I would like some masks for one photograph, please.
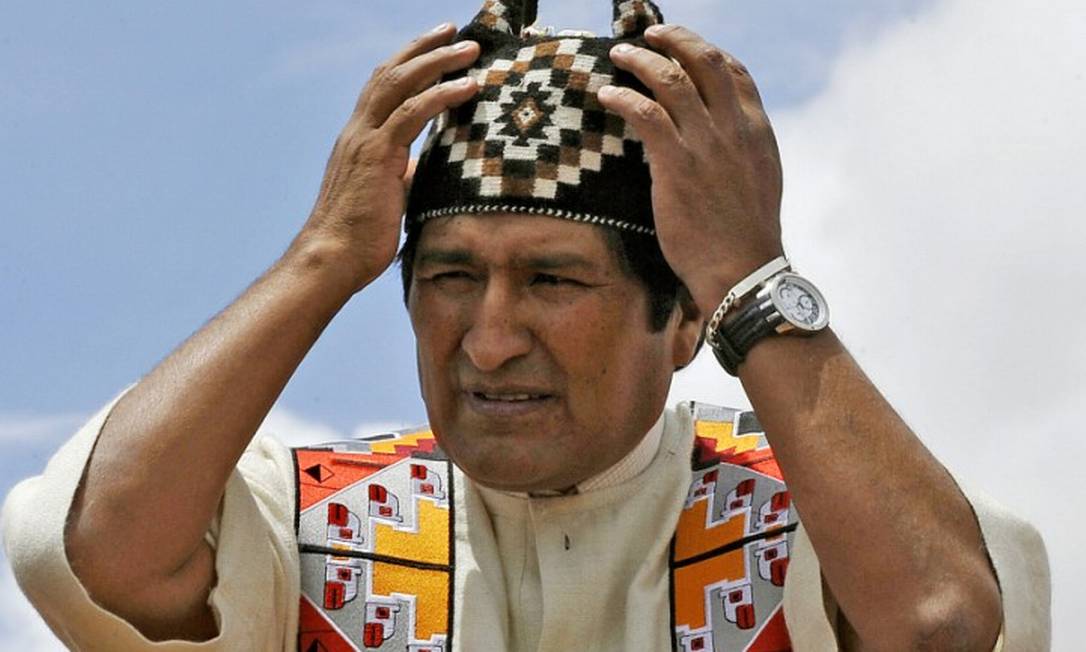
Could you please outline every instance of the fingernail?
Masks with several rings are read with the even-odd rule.
[[[453,46],[453,51],[464,51],[472,47],[473,43],[472,41],[461,41]]]
[[[613,47],[612,52],[621,55],[633,52],[635,48],[631,45],[627,43],[620,43]]]
[[[474,80],[470,77],[465,76],[465,77],[459,79],[455,81],[455,84],[459,86],[466,86],[470,85]]]
[[[598,91],[598,96],[602,98],[603,97],[613,97],[617,92],[617,87],[610,85],[603,85]]]
[[[648,27],[645,31],[645,35],[660,36],[664,31],[664,26],[657,24]]]
[[[433,28],[432,31],[433,33],[437,33],[445,31],[452,26],[449,22],[444,22]]]

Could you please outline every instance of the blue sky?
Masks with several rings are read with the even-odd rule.
[[[440,14],[431,3],[409,2],[331,2],[304,9],[296,3],[72,3],[65,7],[25,2],[5,5],[0,70],[0,191],[6,199],[0,299],[16,311],[0,324],[0,339],[14,343],[0,372],[0,411],[36,414],[91,410],[115,389],[139,377],[176,344],[244,289],[283,249],[309,212],[330,147],[372,67],[413,35],[444,19],[465,21],[477,7],[475,2],[444,3]],[[389,309],[398,290],[388,279],[356,298],[326,334],[284,396],[285,404],[344,429],[363,419],[417,418],[422,412],[412,392],[413,368],[399,363],[411,355],[411,339],[401,311]],[[789,106],[817,92],[839,43],[880,22],[905,16],[910,3],[836,2],[816,12],[803,2],[776,3],[772,11],[736,6],[725,21],[704,25],[702,30],[765,74],[761,89],[771,109]],[[610,7],[556,2],[542,7],[542,20],[578,20],[602,31]],[[697,24],[698,2],[664,4],[676,20]]]
[[[19,479],[35,472],[81,419],[148,369],[238,294],[279,255],[308,214],[332,143],[373,67],[416,34],[444,20],[467,21],[480,2],[345,2],[35,3],[22,0],[0,7],[0,193],[4,237],[0,239],[0,304],[9,307],[0,323],[0,497]],[[1043,412],[1056,420],[1082,392],[1081,382],[1021,382],[1029,359],[999,368],[1005,340],[1026,341],[1034,322],[1005,320],[982,339],[958,333],[946,356],[930,352],[939,325],[916,313],[958,268],[946,263],[966,245],[980,268],[1020,280],[1033,269],[1028,256],[1000,257],[1000,251],[1046,251],[1075,239],[1070,219],[1026,234],[1012,218],[969,232],[952,230],[944,216],[981,209],[947,190],[947,204],[912,206],[936,184],[974,167],[978,189],[1010,187],[1038,171],[1005,163],[1001,151],[1031,161],[1037,145],[1013,141],[1018,130],[984,126],[999,77],[982,64],[1001,54],[1066,46],[1056,26],[1082,26],[1082,9],[1001,11],[971,0],[861,0],[722,3],[712,0],[660,1],[668,20],[690,25],[743,60],[757,79],[786,154],[786,211],[820,217],[792,224],[790,245],[836,292],[840,329],[880,386],[920,424],[959,423],[1008,405],[1052,401]],[[425,415],[416,391],[412,341],[395,278],[385,277],[351,301],[313,349],[282,396],[280,424],[294,419],[319,432],[351,432],[362,424],[419,422]],[[606,31],[608,5],[565,1],[541,2],[541,23]],[[1044,187],[1023,194],[1021,214],[1081,215],[1082,194]],[[885,159],[870,150],[909,152],[924,138],[940,158],[985,156],[931,180],[900,153]],[[1072,378],[1086,357],[1082,341],[1052,329],[1049,344],[1061,352],[1037,364]],[[875,219],[895,196],[916,215],[932,216],[929,231],[897,230]],[[931,94],[949,92],[936,99],[947,107],[983,107],[956,117],[954,128],[911,122],[908,116],[925,115]],[[1038,87],[1036,93],[1068,93],[1032,107],[1082,103],[1082,79],[1071,72]],[[985,485],[988,471],[945,436],[931,446]],[[940,381],[976,409],[963,417],[924,385]],[[13,602],[0,601],[0,648],[14,619]],[[704,363],[679,384],[693,395],[706,385]],[[1080,162],[1056,158],[1047,178],[1061,179]],[[978,293],[980,310],[990,310],[1003,296],[994,289]],[[995,491],[1015,508],[1031,510],[1034,499]],[[1034,130],[1062,119],[1046,109],[1033,115]],[[994,285],[993,276],[968,273],[973,288]],[[723,380],[722,396],[742,402],[738,387]],[[1010,139],[1004,149],[985,149],[993,134]],[[905,300],[871,305],[884,290]],[[1050,76],[1072,69],[1053,56]],[[1003,197],[987,214],[1018,203]],[[870,176],[886,165],[893,176]],[[1047,426],[1056,434],[1071,421]],[[999,125],[1024,118],[1008,114]],[[923,179],[921,192],[907,184]]]
[[[445,19],[465,22],[477,8],[474,2],[445,3],[438,14],[431,3],[411,2],[327,2],[303,9],[295,3],[80,4],[63,7],[25,2],[4,5],[0,49],[0,182],[7,235],[0,243],[0,301],[14,309],[0,324],[0,341],[9,343],[0,372],[0,414],[28,416],[88,413],[119,388],[135,380],[233,298],[278,256],[309,213],[331,145],[372,67],[415,34]],[[414,388],[413,345],[394,279],[386,278],[354,299],[323,336],[283,396],[283,405],[345,431],[364,421],[414,421],[424,416]],[[726,11],[727,20],[698,21],[706,2],[664,3],[673,20],[694,24],[764,74],[763,93],[771,109],[797,104],[817,91],[840,44],[881,23],[909,15],[912,2],[835,2],[816,12],[801,2],[777,3],[772,10],[736,6]],[[609,6],[542,2],[541,21],[605,30]]]

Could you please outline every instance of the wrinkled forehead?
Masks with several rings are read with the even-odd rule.
[[[482,214],[461,213],[456,215],[429,220],[418,226],[418,249],[415,258],[416,264],[429,261],[436,257],[448,260],[458,258],[500,264],[513,264],[547,260],[600,268],[610,268],[618,263],[611,240],[605,227],[544,216],[514,213]]]

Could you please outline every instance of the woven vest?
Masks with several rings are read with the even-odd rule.
[[[301,652],[344,651],[448,652],[455,649],[452,633],[457,611],[454,598],[455,536],[454,494],[462,489],[452,466],[427,427],[294,450],[296,485],[295,525],[300,549],[301,590],[298,647]],[[670,547],[669,569],[672,649],[685,651],[778,651],[791,649],[782,611],[783,588],[794,532],[798,523],[778,466],[754,413],[688,402],[679,408],[690,412],[694,426],[692,480]]]

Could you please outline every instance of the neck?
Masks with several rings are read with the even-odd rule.
[[[601,472],[575,485],[562,489],[525,492],[501,492],[511,495],[536,498],[547,497],[559,497],[599,490],[619,484],[637,476],[649,466],[659,447],[664,428],[664,415],[662,412],[656,422],[640,440],[637,445],[615,464]]]

